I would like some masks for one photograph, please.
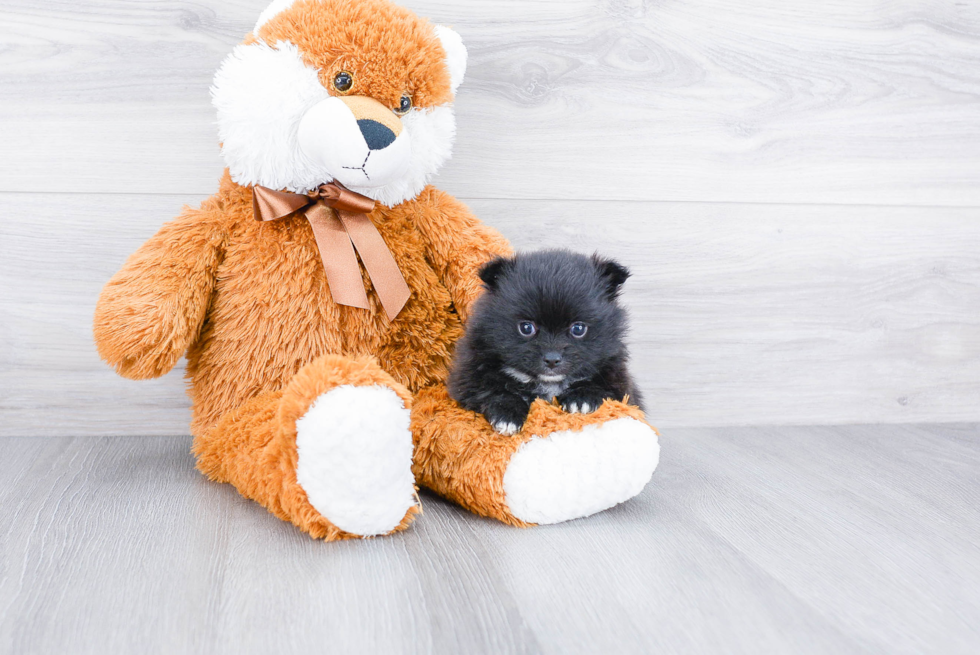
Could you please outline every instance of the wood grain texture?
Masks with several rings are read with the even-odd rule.
[[[327,544],[311,540],[224,485],[212,484],[194,471],[187,438],[115,438],[3,439],[0,473],[0,651],[12,653],[268,653],[272,652],[509,653],[975,653],[980,647],[980,553],[976,529],[980,516],[980,437],[976,425],[675,430],[664,433],[662,464],[648,488],[633,501],[596,516],[550,527],[520,530],[475,517],[428,495],[423,516],[406,533],[367,541]]]
[[[475,212],[520,247],[562,246],[614,255],[634,271],[624,298],[632,313],[634,370],[646,394],[652,420],[659,426],[844,423],[980,420],[980,220],[973,209],[743,205],[739,204],[547,202],[484,200],[470,202]],[[91,318],[98,292],[131,252],[194,196],[0,194],[0,327],[0,436],[183,434],[188,429],[188,406],[179,369],[159,381],[136,383],[119,378],[97,358],[91,336]]]
[[[980,205],[980,4],[939,0],[838,0],[814,3],[732,0],[503,0],[409,0],[405,5],[461,31],[471,51],[470,69],[458,102],[460,128],[457,153],[439,183],[452,193],[467,198],[554,198],[926,205]],[[78,191],[209,194],[221,170],[207,88],[218,63],[253,25],[266,0],[53,1],[7,0],[1,10],[5,27],[0,57],[0,137],[6,155],[0,165],[0,191]]]

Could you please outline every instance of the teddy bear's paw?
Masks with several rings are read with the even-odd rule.
[[[514,516],[527,523],[550,524],[591,515],[625,501],[639,494],[649,481],[659,461],[659,446],[656,432],[646,424],[633,418],[620,418],[608,422],[586,426],[579,431],[560,431],[541,437],[535,436],[521,446],[511,458],[504,476],[504,490],[508,507]]]
[[[413,442],[409,427],[410,413],[405,404],[391,388],[383,385],[363,386],[339,386],[318,397],[310,408],[296,423],[298,461],[296,475],[312,506],[325,518],[342,530],[361,536],[375,536],[393,531],[416,503],[416,488],[412,469]]]

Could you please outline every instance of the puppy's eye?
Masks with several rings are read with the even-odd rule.
[[[537,332],[537,327],[534,322],[528,321],[523,321],[518,323],[518,328],[519,332],[522,336],[529,337],[534,336]]]
[[[411,97],[406,94],[401,97],[399,105],[394,111],[394,113],[400,116],[407,114],[411,110],[413,106],[413,102]]]
[[[336,90],[341,93],[347,93],[352,88],[354,80],[352,74],[345,71],[341,71],[336,74],[333,83]]]
[[[588,330],[588,326],[581,322],[575,322],[570,327],[570,334],[575,338],[581,339],[585,336]]]

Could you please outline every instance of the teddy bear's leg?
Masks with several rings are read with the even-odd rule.
[[[418,483],[476,513],[519,526],[555,523],[585,516],[607,509],[637,495],[650,479],[660,459],[657,432],[643,420],[643,413],[635,407],[609,400],[592,414],[566,414],[558,407],[540,400],[534,403],[524,428],[518,435],[506,436],[496,433],[482,416],[459,407],[449,396],[444,386],[433,386],[416,393],[412,413],[412,429],[416,444],[414,470]]]
[[[231,483],[245,496],[255,500],[284,520],[290,521],[315,537],[329,540],[380,535],[405,529],[420,510],[411,468],[413,444],[409,429],[411,397],[408,391],[383,371],[372,357],[352,358],[328,355],[311,362],[297,373],[284,390],[262,394],[223,417],[214,430],[194,441],[199,469],[214,480]]]

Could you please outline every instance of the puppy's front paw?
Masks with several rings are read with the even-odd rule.
[[[567,392],[558,398],[559,402],[564,412],[575,414],[579,413],[586,414],[596,411],[609,396],[598,389],[576,389]]]
[[[499,433],[503,435],[508,436],[515,434],[519,431],[521,426],[517,424],[503,420],[499,420],[497,421],[491,422],[491,426]]]
[[[527,418],[529,410],[529,405],[519,398],[508,398],[497,399],[484,414],[484,416],[497,433],[510,436],[519,432]]]

